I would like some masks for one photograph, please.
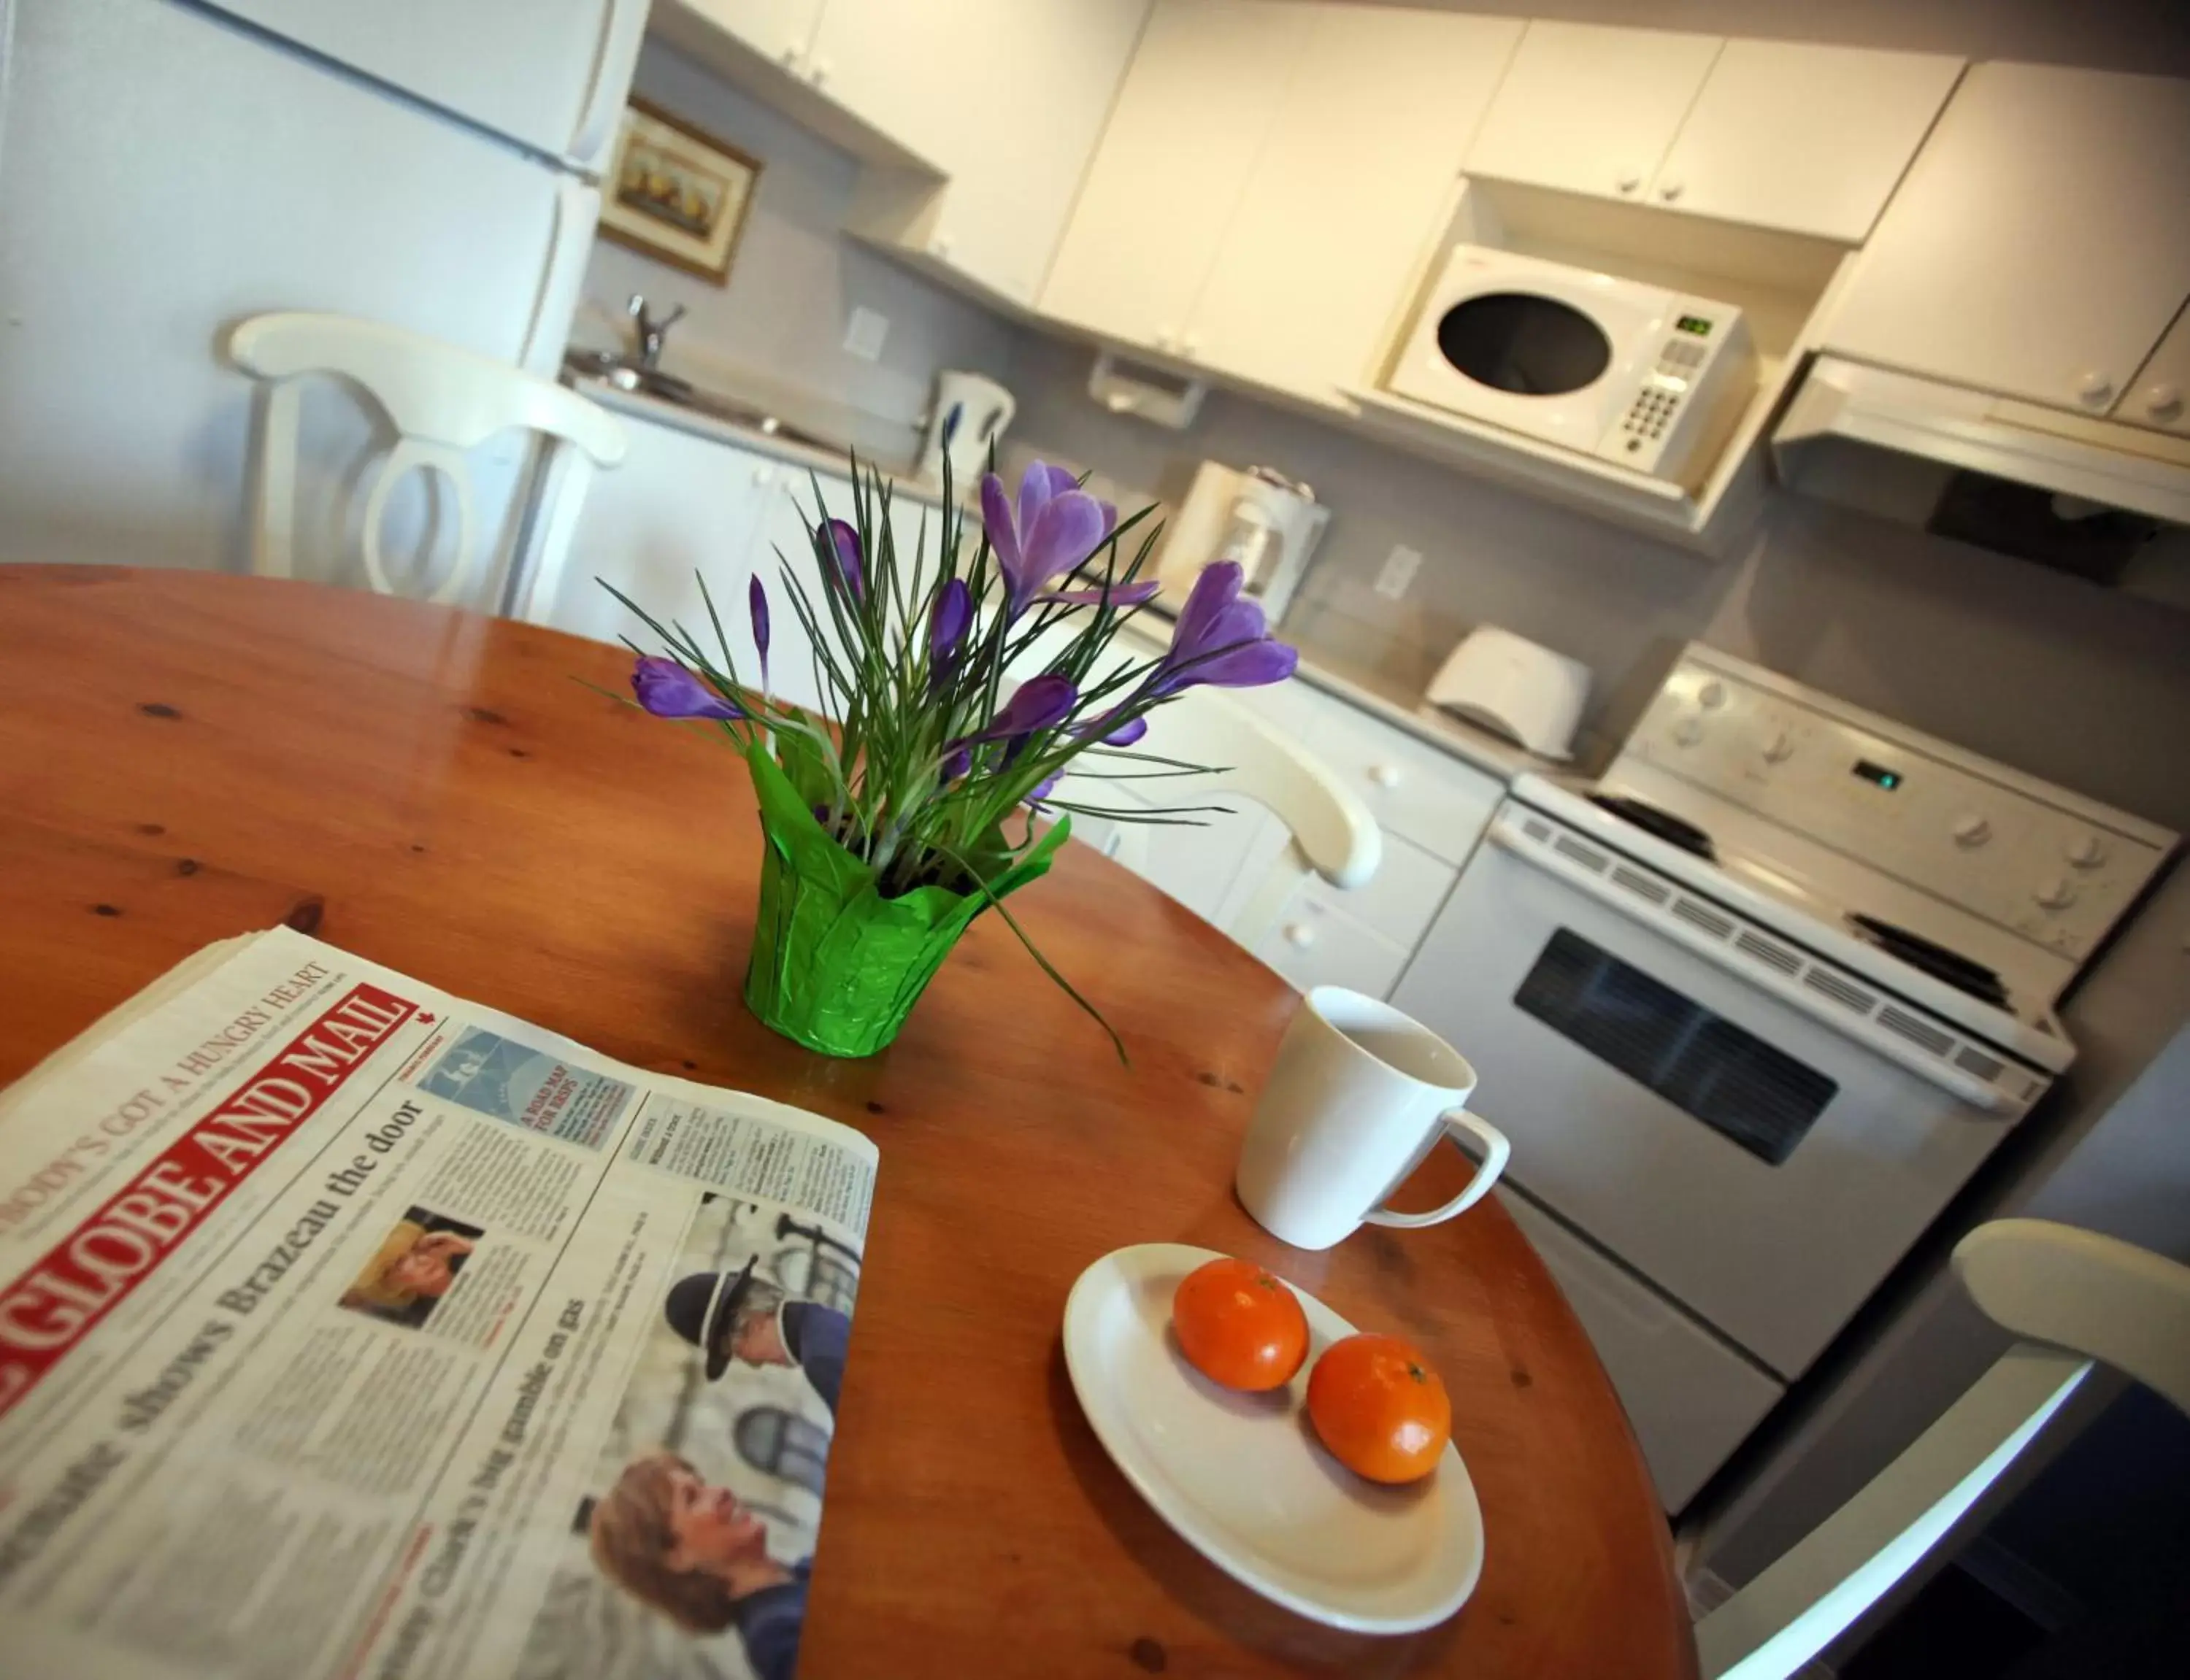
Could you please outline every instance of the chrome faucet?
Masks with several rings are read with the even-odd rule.
[[[667,330],[687,314],[685,306],[679,304],[658,319],[650,314],[648,303],[643,294],[633,293],[627,301],[627,311],[634,324],[638,349],[638,367],[650,371],[657,370]]]

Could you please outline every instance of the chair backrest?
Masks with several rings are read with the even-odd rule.
[[[1713,1680],[1782,1680],[1813,1658],[1888,1592],[1945,1552],[1944,1541],[1972,1522],[2003,1473],[2102,1360],[2190,1412],[2190,1269],[2114,1239],[2047,1222],[2022,1219],[1995,1221],[1976,1229],[1955,1250],[1955,1270],[1979,1306],[2005,1327],[2031,1340],[2018,1343],[1922,1435],[1835,1514],[1697,1625],[1701,1672]]]
[[[389,495],[406,473],[437,473],[445,481],[456,527],[453,558],[431,598],[446,602],[493,579],[519,579],[511,611],[536,622],[551,607],[591,469],[620,463],[626,450],[622,429],[610,416],[574,392],[486,357],[386,324],[325,314],[286,312],[255,316],[234,329],[227,349],[233,363],[264,382],[252,550],[253,570],[264,576],[294,576],[302,394],[308,376],[335,376],[366,393],[393,427],[396,438],[367,493],[360,524],[360,557],[367,582],[377,593],[394,594],[383,546]],[[496,553],[480,553],[467,452],[502,432],[519,428],[540,434],[546,444],[528,507],[512,518]]]
[[[1215,689],[1200,687],[1177,696],[1152,715],[1149,748],[1168,758],[1211,766],[1213,773],[1145,783],[1158,806],[1194,806],[1212,793],[1236,795],[1268,808],[1289,830],[1289,843],[1268,868],[1224,930],[1235,940],[1252,947],[1275,923],[1297,886],[1311,871],[1342,889],[1358,888],[1371,879],[1382,859],[1381,830],[1365,805],[1320,761],[1262,721],[1243,704]],[[1122,824],[1113,856],[1131,868],[1141,868],[1147,856],[1148,831],[1130,823]]]

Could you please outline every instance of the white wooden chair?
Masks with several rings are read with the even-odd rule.
[[[592,469],[616,466],[626,453],[622,427],[604,410],[570,390],[474,353],[385,324],[325,314],[286,312],[256,316],[235,328],[227,348],[234,363],[266,384],[259,435],[252,564],[261,576],[294,576],[298,515],[297,489],[304,383],[309,376],[337,376],[366,393],[397,434],[366,496],[358,538],[365,574],[373,591],[394,594],[383,547],[389,497],[398,482],[414,469],[440,475],[447,483],[456,526],[453,557],[430,599],[445,602],[516,583],[508,609],[516,617],[542,622],[553,603]],[[468,450],[513,427],[540,433],[546,448],[533,472],[531,503],[513,513],[496,553],[479,553]]]
[[[1372,878],[1382,860],[1382,833],[1368,808],[1326,766],[1219,690],[1200,687],[1179,694],[1151,715],[1148,749],[1170,759],[1214,766],[1217,773],[1138,783],[1159,806],[1205,804],[1211,795],[1235,795],[1268,808],[1289,830],[1289,840],[1223,929],[1234,941],[1252,948],[1276,922],[1301,882],[1312,872],[1342,889],[1356,889]],[[1110,856],[1144,874],[1150,831],[1138,824],[1123,823]]]
[[[2012,1348],[1919,1439],[1835,1513],[1697,1626],[1702,1673],[1716,1680],[1782,1680],[1816,1656],[1968,1521],[1989,1490],[2102,1360],[2190,1411],[2190,1269],[2114,1239],[2048,1222],[2019,1219],[1995,1221],[1976,1229],[1955,1250],[1954,1266],[1977,1303],[1994,1320],[2027,1339]]]

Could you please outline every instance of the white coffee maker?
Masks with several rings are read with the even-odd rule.
[[[939,482],[947,447],[955,484],[964,486],[974,484],[987,467],[992,445],[1000,445],[1001,433],[1016,413],[1016,401],[1008,391],[996,382],[977,373],[951,371],[939,375],[937,394],[919,467],[919,478],[927,482]]]
[[[1157,563],[1159,592],[1155,605],[1174,614],[1182,608],[1203,568],[1223,559],[1238,562],[1244,574],[1243,594],[1260,602],[1271,625],[1280,621],[1330,518],[1330,509],[1316,502],[1311,488],[1268,467],[1255,467],[1242,471],[1207,461],[1198,468],[1189,493],[1170,524]]]

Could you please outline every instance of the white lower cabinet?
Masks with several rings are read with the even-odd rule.
[[[1308,744],[1361,797],[1388,837],[1395,834],[1444,863],[1456,866],[1466,860],[1506,792],[1501,778],[1473,768],[1431,744],[1340,702],[1328,701],[1313,726]]]
[[[618,468],[596,475],[582,508],[569,563],[548,621],[565,631],[609,642],[625,636],[651,648],[652,634],[596,580],[610,583],[665,625],[679,622],[715,653],[714,631],[695,574],[704,575],[740,681],[757,681],[759,664],[750,631],[747,597],[751,577],[761,576],[770,602],[770,691],[802,708],[827,710],[814,653],[782,577],[787,568],[826,624],[820,574],[808,533],[816,478],[829,512],[849,518],[853,496],[848,480],[696,433],[624,414],[627,455]],[[926,505],[907,497],[893,508],[893,529],[908,553]]]
[[[1780,1399],[1782,1386],[1660,1294],[1597,1251],[1509,1184],[1493,1192],[1546,1264],[1588,1337],[1620,1397],[1667,1513],[1677,1513]],[[1481,1117],[1496,1125],[1495,1102],[1484,1105]]]
[[[1382,998],[1392,992],[1503,793],[1503,783],[1297,680],[1238,697],[1262,720],[1302,742],[1361,793],[1383,828],[1383,861],[1367,885],[1347,892],[1312,876],[1255,947],[1255,954],[1299,989],[1335,984]],[[1075,834],[1122,862],[1219,928],[1229,925],[1289,841],[1277,818],[1245,800],[1162,781],[1106,783],[1072,778],[1059,792],[1075,802],[1120,810],[1209,803],[1230,806],[1229,812],[1197,815],[1202,827],[1142,827],[1128,839],[1114,819],[1075,817]],[[1161,713],[1157,713],[1145,746],[1163,751]]]
[[[652,633],[601,585],[610,584],[666,625],[675,619],[704,631],[708,620],[695,574],[703,573],[720,608],[739,603],[724,621],[740,665],[753,657],[742,604],[756,525],[765,508],[766,463],[701,436],[621,416],[628,450],[621,465],[592,478],[549,622],[565,631],[611,643],[626,636],[650,648]]]
[[[1385,997],[1396,984],[1410,955],[1410,948],[1365,927],[1331,901],[1348,895],[1319,890],[1320,882],[1302,891],[1278,922],[1256,947],[1254,954],[1302,992],[1323,985],[1340,986],[1375,997]]]

